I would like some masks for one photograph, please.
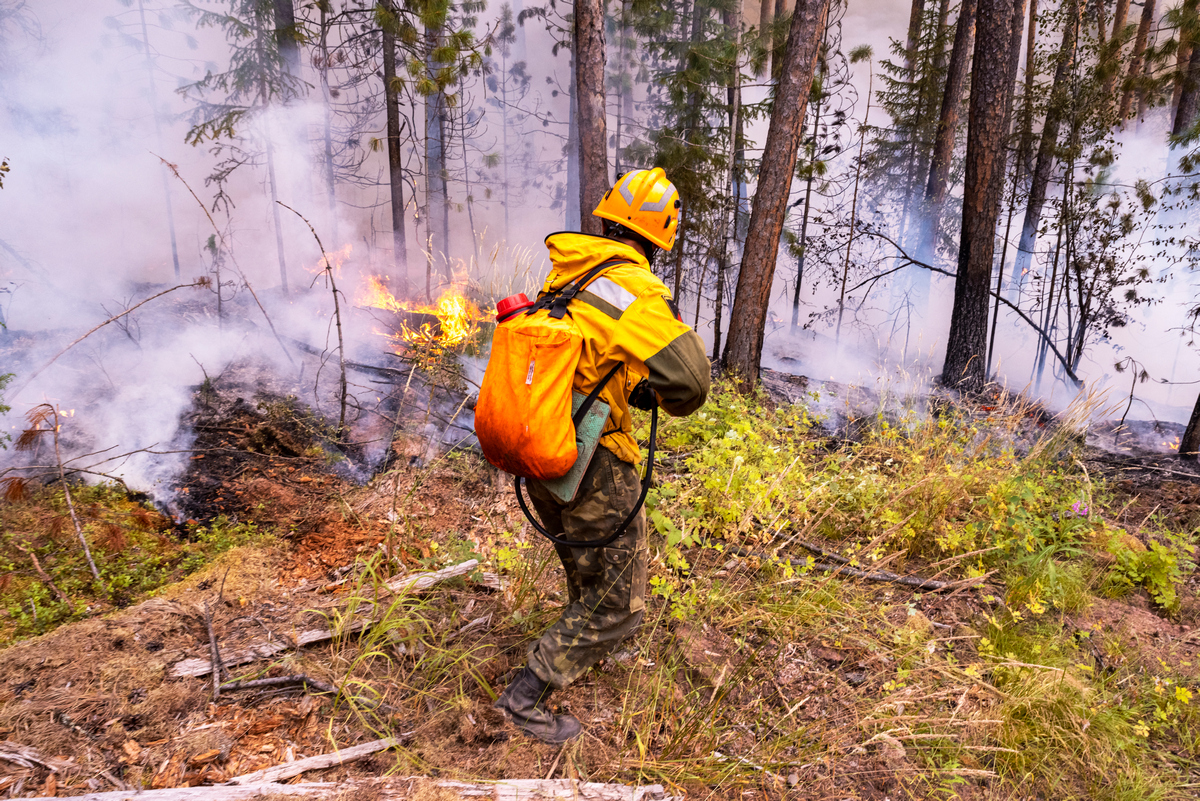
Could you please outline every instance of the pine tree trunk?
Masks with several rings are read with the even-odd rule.
[[[1033,129],[1034,107],[1033,100],[1035,89],[1036,72],[1033,57],[1036,45],[1038,16],[1037,9],[1038,0],[1030,0],[1029,17],[1026,46],[1026,60],[1023,95],[1024,105],[1016,156],[1020,177],[1026,179],[1033,174]]]
[[[319,8],[320,18],[320,35],[319,42],[321,83],[323,104],[323,126],[322,137],[324,168],[333,245],[336,249],[340,242],[339,223],[337,209],[335,171],[332,140],[332,99],[329,82],[330,54],[328,43],[329,22],[326,7],[322,4]]]
[[[153,65],[143,2],[139,0],[138,8],[145,52],[145,61],[148,79],[150,104],[151,102],[157,144],[159,152],[163,152],[161,122],[157,96]],[[160,172],[163,188],[165,207],[168,225],[175,279],[179,279],[181,273],[169,180],[167,164],[160,162]],[[220,298],[220,288],[218,280],[218,301]]]
[[[1179,451],[1179,456],[1185,460],[1196,461],[1198,452],[1200,448],[1200,397],[1198,397],[1190,418],[1180,442]]]
[[[917,253],[921,260],[931,263],[935,256],[938,229],[947,192],[960,109],[965,87],[974,35],[977,0],[962,0],[948,69],[939,122],[936,135],[924,200],[926,211],[922,241]]]
[[[760,46],[769,52],[772,46],[772,39],[769,33],[773,20],[776,0],[761,0],[760,9],[759,32]],[[764,59],[760,74],[769,74],[770,64],[770,58]]]
[[[604,80],[605,66],[605,51],[603,7],[600,0],[577,0],[574,6],[574,32],[576,76],[575,89],[578,101],[579,158],[581,227],[584,233],[602,234],[601,220],[591,214],[610,185],[608,173],[605,94]]]
[[[278,48],[283,61],[285,70],[292,76],[298,76],[300,69],[300,54],[296,21],[293,0],[273,0],[273,10],[275,22],[275,35]]]
[[[782,229],[807,105],[830,0],[797,0],[781,65],[781,73],[764,149],[757,190],[753,200],[750,224],[732,310],[729,337],[723,356],[724,368],[738,374],[743,389],[748,389],[757,381],[767,314]]]
[[[567,162],[567,179],[565,201],[565,230],[572,231],[582,230],[580,199],[580,153],[579,120],[577,97],[575,63],[573,58],[569,94],[569,102],[568,135],[565,147]]]
[[[1013,25],[1021,25],[1024,3],[1018,0],[979,0],[969,113],[962,228],[954,302],[942,378],[944,384],[978,390],[985,383],[989,287],[995,246],[995,233],[1005,166],[1006,119],[1014,81],[1010,73]]]
[[[905,71],[911,81],[913,75],[916,52],[920,42],[921,26],[924,13],[924,0],[911,0],[910,17],[905,52]]]
[[[1106,103],[1112,103],[1115,98],[1116,81],[1120,70],[1120,58],[1123,42],[1123,35],[1127,22],[1130,5],[1130,0],[1117,0],[1108,48],[1108,58],[1111,59],[1111,64],[1107,71],[1103,82],[1102,95]]]
[[[1181,41],[1176,56],[1176,70],[1172,95],[1172,108],[1178,109],[1185,83],[1187,79],[1188,67],[1193,47],[1192,43],[1188,41]]]
[[[438,271],[449,281],[450,276],[449,259],[446,142],[446,122],[445,99],[441,90],[436,88],[425,97],[426,184],[427,276]],[[434,54],[441,43],[441,29],[428,25],[425,32],[426,75],[431,82],[435,82],[442,65],[434,60]],[[432,302],[431,281],[427,278],[427,299]]]
[[[1126,79],[1126,85],[1123,92],[1119,112],[1119,119],[1122,123],[1129,117],[1132,110],[1136,86],[1142,73],[1144,55],[1155,14],[1155,0],[1145,0]],[[1144,93],[1137,91],[1139,96]]]
[[[408,273],[405,220],[404,181],[400,135],[400,125],[396,79],[396,43],[392,27],[393,23],[382,25],[383,64],[387,135],[391,216],[393,235],[393,261],[395,276],[399,282],[398,289],[402,296],[411,296]],[[394,14],[394,10],[389,7],[389,11]]]
[[[771,43],[771,65],[769,74],[773,82],[776,78],[776,75],[779,69],[779,59],[775,56],[780,50],[783,45],[786,38],[785,34],[776,27]],[[776,0],[773,20],[777,21],[783,19],[787,13],[786,0]]]
[[[1172,133],[1176,137],[1181,136],[1194,126],[1200,107],[1200,47],[1195,47],[1195,30],[1198,0],[1186,0],[1183,10],[1184,22],[1180,35],[1180,62],[1181,66],[1185,63],[1183,53],[1185,48],[1189,51],[1186,61],[1186,71],[1180,70],[1176,86],[1178,94],[1175,105],[1176,109]]]
[[[1041,136],[1020,239],[1015,260],[1013,275],[1019,289],[1032,259],[1041,215],[1046,197],[1046,193],[1058,146],[1058,134],[1068,101],[1070,72],[1075,59],[1080,19],[1078,0],[1069,0],[1068,18],[1057,58],[1056,69],[1048,108]]]
[[[733,9],[723,12],[723,21],[727,30],[733,32],[734,58],[727,86],[727,93],[729,109],[729,159],[727,192],[728,214],[724,224],[724,233],[717,273],[717,287],[715,299],[713,361],[720,359],[724,289],[731,258],[730,239],[736,240],[737,230],[738,201],[740,192],[737,179],[740,152],[738,144],[741,122],[740,52],[741,46],[742,6],[736,3]]]

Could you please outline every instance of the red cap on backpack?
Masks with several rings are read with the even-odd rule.
[[[520,293],[503,299],[498,302],[496,319],[498,323],[503,322],[521,311],[535,305],[524,293]]]

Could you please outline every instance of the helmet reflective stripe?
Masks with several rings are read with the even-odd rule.
[[[648,200],[644,201],[639,208],[640,211],[661,212],[665,210],[674,193],[670,192],[665,192],[658,203],[652,203]]]
[[[635,201],[634,195],[630,187],[631,180],[636,173],[630,172],[623,177],[619,182],[617,186],[618,190],[626,203],[632,206]]]

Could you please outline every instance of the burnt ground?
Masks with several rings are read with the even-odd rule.
[[[303,777],[311,780],[378,775],[389,770],[463,778],[571,776],[598,781],[659,781],[662,768],[639,768],[638,752],[648,747],[665,760],[693,758],[718,749],[732,760],[729,771],[679,780],[678,788],[696,797],[773,798],[787,794],[791,777],[810,798],[922,797],[925,787],[902,747],[861,745],[857,727],[874,700],[889,695],[890,657],[843,629],[799,632],[782,644],[752,621],[736,636],[704,621],[673,621],[655,597],[637,647],[625,648],[554,700],[588,726],[587,738],[565,751],[517,736],[490,708],[491,699],[524,658],[524,647],[560,604],[558,572],[550,546],[527,535],[509,487],[473,455],[433,460],[428,418],[417,406],[379,410],[392,444],[375,463],[401,467],[382,482],[358,483],[366,462],[360,453],[329,447],[327,427],[288,396],[219,387],[200,391],[190,417],[198,450],[180,481],[176,520],[207,522],[218,517],[254,522],[280,534],[276,547],[234,550],[158,597],[100,619],[87,620],[0,651],[0,740],[17,741],[70,764],[53,777],[43,770],[0,771],[0,797],[52,792],[63,795],[137,785],[156,788],[216,783],[251,771],[401,731],[414,733],[404,750]],[[439,586],[421,603],[428,633],[405,633],[393,656],[401,666],[422,648],[448,647],[447,631],[470,666],[471,680],[457,690],[382,682],[374,688],[402,711],[391,720],[294,688],[224,694],[214,702],[210,678],[176,678],[174,666],[209,653],[206,609],[224,655],[261,640],[288,643],[298,632],[330,626],[355,592],[355,582],[336,583],[355,562],[392,542],[396,572],[420,572],[509,545],[524,545],[525,580],[498,592],[475,577]],[[1200,676],[1200,613],[1193,580],[1178,618],[1163,618],[1143,594],[1094,604],[1062,624],[1101,633],[1097,665],[1119,658],[1168,663],[1182,675]],[[1161,456],[1088,454],[1087,469],[1111,479],[1123,525],[1159,513],[1180,524],[1196,519],[1200,482]],[[879,611],[877,624],[905,634],[934,631],[947,641],[968,638],[989,609],[984,592],[923,597],[902,587],[873,585],[855,589],[861,601]],[[776,756],[795,773],[790,777],[736,763],[738,753],[751,753],[757,732],[745,722],[726,728],[715,741],[695,736],[718,705],[786,714],[808,733],[813,748]],[[304,674],[337,684],[369,644],[347,637],[230,669],[231,676]],[[658,698],[652,666],[659,661],[677,666],[667,703],[677,704],[648,744],[629,740],[630,721],[619,719],[628,697]],[[749,580],[753,566],[704,553],[691,569],[732,581]],[[985,718],[994,698],[958,688],[941,703],[956,715]],[[1004,798],[970,782],[960,788],[960,797]],[[533,611],[522,623],[512,619],[516,608]],[[532,606],[513,593],[534,593]]]

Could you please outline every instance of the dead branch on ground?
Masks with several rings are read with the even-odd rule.
[[[14,547],[27,554],[30,558],[36,571],[43,582],[48,588],[52,590],[59,599],[69,604],[73,603],[70,597],[65,594],[53,581],[51,577],[45,572],[40,563],[35,552],[22,546],[17,543],[13,543]]]
[[[377,600],[391,594],[424,591],[448,579],[466,575],[478,566],[478,560],[472,559],[431,573],[421,573],[392,579],[380,587]],[[229,652],[224,655],[222,667],[226,668],[273,657],[292,648],[292,644],[267,641],[255,641],[245,648]],[[373,619],[361,619],[339,630],[329,629],[314,629],[301,632],[295,637],[294,648],[331,640],[338,635],[361,631],[374,623]],[[169,674],[174,677],[200,677],[209,675],[217,660],[198,657],[183,660],[175,664]]]
[[[335,699],[343,698],[366,710],[378,710],[393,715],[399,714],[400,710],[383,702],[353,695],[329,683],[301,674],[251,680],[226,682],[220,686],[221,690],[228,692],[277,687],[286,687],[297,685],[320,694],[329,694]]]

